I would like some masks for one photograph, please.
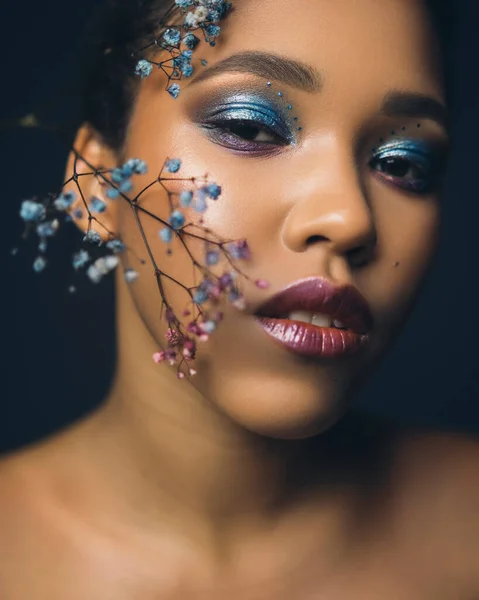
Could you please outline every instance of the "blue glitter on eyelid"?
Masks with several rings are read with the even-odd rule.
[[[414,159],[418,161],[426,168],[432,166],[434,155],[429,145],[421,141],[405,140],[395,140],[395,141],[385,145],[374,154],[374,158],[393,158],[393,157]]]
[[[252,98],[250,96],[243,99],[235,97],[232,102],[223,102],[217,106],[205,117],[208,122],[211,118],[211,122],[220,121],[249,121],[265,125],[273,130],[291,143],[295,141],[293,127],[288,125],[289,118],[283,118],[270,103],[260,98]]]

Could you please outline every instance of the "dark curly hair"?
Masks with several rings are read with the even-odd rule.
[[[119,150],[123,147],[127,128],[140,78],[134,75],[134,68],[138,58],[132,57],[132,53],[149,44],[158,34],[158,28],[161,21],[174,4],[173,0],[105,0],[96,13],[83,38],[88,40],[83,63],[83,84],[80,96],[83,102],[80,112],[81,121],[90,123],[110,147]],[[450,108],[453,104],[452,85],[452,55],[458,18],[458,9],[456,0],[423,0],[429,10],[442,47],[447,99]]]

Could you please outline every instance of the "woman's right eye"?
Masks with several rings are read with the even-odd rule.
[[[276,152],[279,148],[290,144],[294,142],[294,137],[289,128],[278,114],[271,109],[240,106],[227,110],[222,110],[200,122],[200,126],[204,129],[207,135],[213,142],[230,149],[245,153]]]

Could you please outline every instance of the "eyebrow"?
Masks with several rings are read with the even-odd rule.
[[[191,81],[190,85],[205,81],[220,74],[231,72],[244,72],[253,74],[261,77],[270,78],[303,90],[309,92],[320,92],[322,85],[321,76],[315,68],[305,63],[275,54],[257,51],[246,51],[231,56],[206,69]]]
[[[222,60],[195,76],[189,84],[189,86],[206,81],[223,73],[242,72],[276,80],[309,93],[319,93],[323,87],[323,76],[317,69],[310,65],[301,61],[293,60],[277,54],[258,51],[245,51],[233,55]],[[385,95],[380,111],[384,116],[395,117],[403,117],[424,118],[436,121],[448,131],[449,127],[449,114],[444,104],[430,96],[415,92],[392,90]]]
[[[445,105],[432,97],[418,93],[394,90],[388,93],[384,98],[381,110],[381,114],[392,117],[400,116],[404,117],[425,118],[433,120],[440,124],[447,130],[449,130],[449,114]]]

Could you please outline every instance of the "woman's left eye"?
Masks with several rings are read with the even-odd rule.
[[[438,183],[442,170],[439,166],[438,162],[432,154],[418,150],[394,148],[389,150],[379,151],[370,161],[369,166],[378,173],[381,178],[402,188],[417,194],[425,194],[433,191]]]

